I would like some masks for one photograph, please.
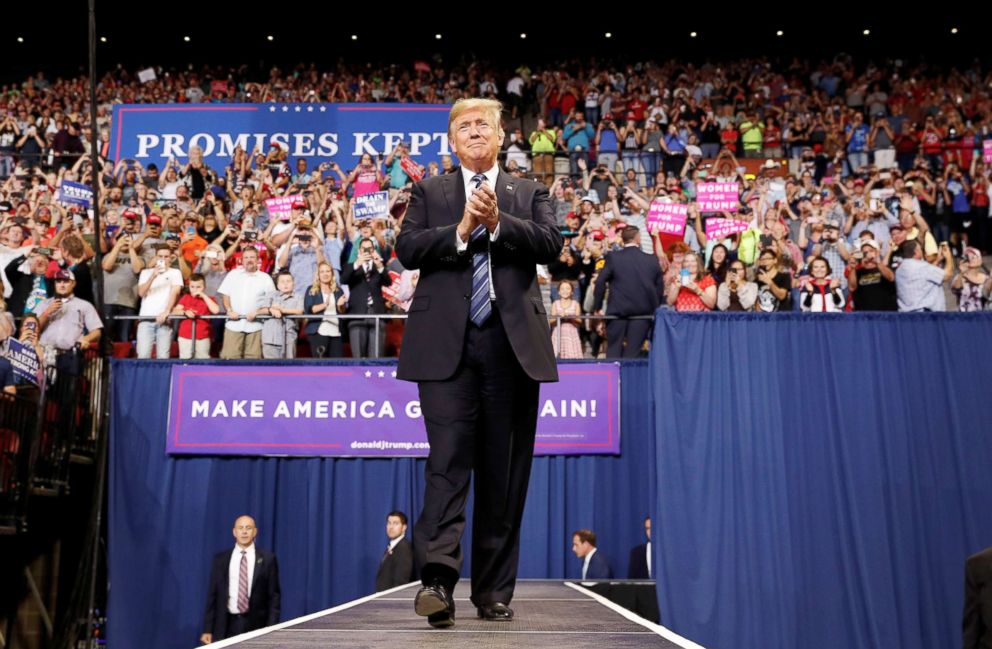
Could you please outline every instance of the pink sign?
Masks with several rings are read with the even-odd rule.
[[[697,195],[696,200],[701,212],[737,212],[739,205],[739,183],[700,183],[696,185]]]
[[[646,226],[649,234],[667,234],[680,236],[684,233],[687,217],[688,205],[677,203],[664,203],[655,201],[651,204],[646,220]]]
[[[265,200],[267,210],[271,219],[278,219],[283,216],[290,215],[292,203],[297,200],[303,200],[303,195],[295,195],[272,198]]]
[[[746,231],[750,227],[748,222],[734,219],[716,218],[710,218],[705,221],[705,233],[708,240],[717,240],[725,238],[731,235]]]
[[[992,164],[992,140],[987,139],[983,141],[983,156],[984,162],[988,164]]]

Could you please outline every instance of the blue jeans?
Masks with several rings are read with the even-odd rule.
[[[660,153],[659,152],[641,151],[641,163],[646,176],[646,186],[653,186],[658,169]]]
[[[859,169],[868,165],[869,161],[867,152],[861,151],[848,151],[847,156],[848,162],[851,174],[858,173]]]
[[[578,179],[582,175],[578,165],[578,160],[581,158],[585,158],[588,164],[588,152],[584,150],[577,151],[573,150],[569,152],[569,157],[570,177]]]

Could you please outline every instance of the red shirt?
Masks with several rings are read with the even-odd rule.
[[[634,113],[634,119],[638,122],[642,122],[645,118],[645,112],[647,108],[647,103],[638,98],[628,103],[627,110]]]
[[[259,254],[259,268],[262,272],[269,273],[274,262],[270,257],[268,249],[262,244],[255,244],[255,247]],[[231,270],[242,267],[241,256],[242,258],[242,251],[238,249],[231,257],[226,260],[225,264],[226,270]]]
[[[209,315],[210,311],[204,299],[200,297],[194,297],[189,294],[185,294],[179,299],[178,303],[183,309],[193,311],[197,316]],[[211,326],[209,321],[197,319],[196,324],[196,339],[200,340],[211,338]],[[180,321],[178,337],[189,339],[193,337],[193,319],[185,319]]]
[[[708,311],[712,309],[706,306],[699,295],[690,289],[685,287],[681,287],[675,305],[677,311]],[[696,284],[700,289],[704,290],[716,284],[715,279],[710,275],[706,275]]]

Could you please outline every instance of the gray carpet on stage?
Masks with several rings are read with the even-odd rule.
[[[394,649],[399,646],[414,648],[424,647],[535,648],[576,649],[609,647],[613,649],[669,648],[680,649],[680,645],[671,642],[592,599],[560,582],[542,581],[519,581],[512,605],[516,618],[511,622],[488,622],[477,619],[475,609],[468,600],[469,584],[463,581],[456,590],[456,625],[448,629],[435,630],[413,612],[413,598],[418,586],[412,586],[398,592],[235,644],[240,649],[296,649],[331,646],[367,649]]]

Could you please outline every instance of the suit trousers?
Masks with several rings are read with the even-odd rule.
[[[465,507],[473,471],[475,502],[472,533],[471,598],[476,607],[497,602],[508,603],[513,595],[518,565],[520,529],[532,461],[538,408],[539,383],[530,378],[519,365],[496,308],[481,327],[468,323],[460,365],[453,376],[447,380],[419,382],[419,392],[430,449],[425,471],[426,485],[423,511],[414,528],[414,544],[425,585],[437,579],[453,590],[462,566],[461,538],[466,524]]]
[[[225,637],[230,638],[255,629],[251,626],[248,614],[236,614],[227,613],[227,620]],[[215,642],[223,638],[212,638]]]
[[[652,322],[646,319],[642,320],[630,320],[622,319],[610,320],[607,324],[607,358],[634,358],[640,356],[642,346],[649,333]]]

